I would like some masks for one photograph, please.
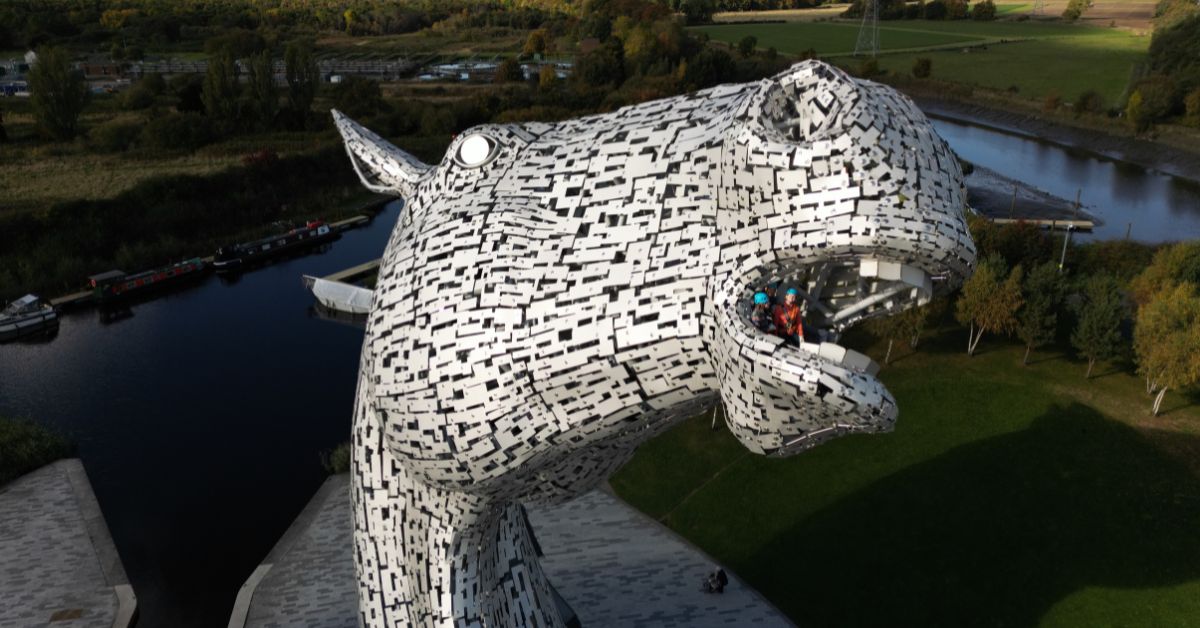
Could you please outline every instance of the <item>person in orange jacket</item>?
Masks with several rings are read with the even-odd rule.
[[[773,316],[777,334],[792,344],[798,345],[803,340],[802,315],[801,310],[797,302],[799,291],[793,287],[786,291],[783,303],[775,306]]]

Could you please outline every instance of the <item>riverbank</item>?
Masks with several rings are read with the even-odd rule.
[[[953,120],[1055,144],[1068,149],[1085,151],[1108,159],[1128,162],[1178,177],[1200,182],[1200,131],[1176,126],[1159,126],[1157,139],[1136,136],[1108,121],[1102,126],[1091,121],[1088,116],[1078,117],[1057,115],[1049,116],[1030,107],[1015,109],[1016,105],[1010,101],[1001,103],[990,98],[969,97],[965,98],[945,93],[937,93],[906,83],[897,86],[914,100],[928,116]]]

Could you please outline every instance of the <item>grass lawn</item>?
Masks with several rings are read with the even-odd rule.
[[[710,431],[708,415],[692,419],[646,444],[611,481],[622,498],[662,521],[741,575],[801,626],[1184,626],[1200,615],[1200,410],[1189,397],[1168,395],[1166,415],[1152,420],[1141,380],[1112,365],[1099,366],[1091,382],[1082,379],[1086,366],[1054,352],[1035,353],[1030,367],[1020,366],[1022,348],[986,336],[975,358],[964,356],[965,332],[955,329],[927,339],[918,353],[901,354],[881,375],[898,400],[901,416],[894,434],[846,437],[790,459],[769,459],[747,453],[726,430]]]

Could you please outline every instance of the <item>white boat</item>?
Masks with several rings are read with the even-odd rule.
[[[0,341],[8,340],[45,329],[57,324],[58,315],[54,308],[50,305],[41,301],[37,296],[29,294],[12,302],[0,313]]]
[[[304,283],[312,292],[318,301],[327,308],[338,311],[353,314],[365,314],[369,313],[373,299],[373,290],[337,281],[333,281],[310,276],[304,276]]]

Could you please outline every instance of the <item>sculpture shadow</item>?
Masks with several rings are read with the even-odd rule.
[[[1132,429],[1105,418],[1084,405],[1055,407],[1025,430],[952,449],[938,457],[888,477],[802,521],[765,546],[738,571],[802,626],[1033,626],[1059,601],[1086,586],[1134,589],[1160,587],[1200,578],[1200,479]]]

